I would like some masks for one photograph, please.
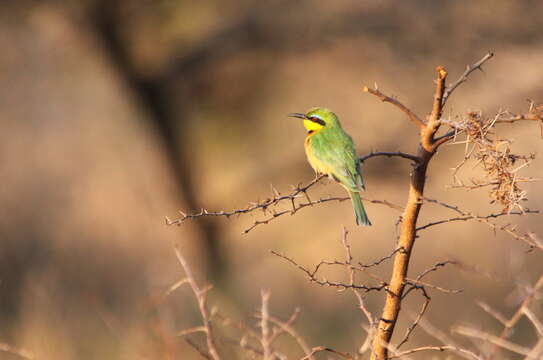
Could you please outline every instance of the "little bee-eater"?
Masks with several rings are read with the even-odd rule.
[[[334,179],[346,189],[352,201],[357,225],[371,225],[366,213],[360,197],[360,191],[365,188],[361,172],[360,162],[357,156],[352,138],[344,131],[336,114],[325,108],[311,108],[307,113],[293,113],[288,116],[303,119],[304,126],[308,130],[304,145],[308,161],[317,174],[325,174]]]

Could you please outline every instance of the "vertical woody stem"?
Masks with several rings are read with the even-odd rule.
[[[384,308],[378,326],[376,335],[373,343],[371,360],[385,360],[388,356],[388,348],[401,308],[402,296],[404,291],[410,258],[416,238],[416,225],[421,206],[428,165],[436,150],[434,136],[439,128],[442,109],[442,101],[447,73],[443,67],[436,68],[438,74],[432,111],[425,125],[420,129],[420,141],[418,155],[421,160],[412,172],[407,203],[403,215],[398,246],[401,250],[396,253],[394,260],[392,274],[387,293]]]

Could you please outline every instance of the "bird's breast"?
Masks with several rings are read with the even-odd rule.
[[[318,153],[315,151],[314,144],[312,144],[312,138],[313,134],[309,134],[306,138],[304,144],[306,154],[308,161],[315,172],[323,174],[331,174],[331,167],[319,159]]]

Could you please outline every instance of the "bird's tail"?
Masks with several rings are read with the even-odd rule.
[[[367,215],[362,202],[360,196],[358,192],[349,191],[349,195],[350,195],[355,213],[356,221],[357,225],[361,225],[370,226],[372,225]]]

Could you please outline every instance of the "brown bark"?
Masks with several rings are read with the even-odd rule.
[[[405,287],[411,253],[416,239],[416,227],[422,201],[428,165],[437,148],[434,137],[440,126],[440,120],[443,104],[442,100],[445,89],[445,81],[447,73],[443,67],[436,68],[438,74],[432,110],[427,122],[420,125],[420,141],[418,153],[419,161],[412,172],[408,198],[402,220],[398,246],[401,250],[396,253],[394,260],[392,274],[388,288],[384,308],[378,326],[372,349],[371,360],[385,360],[388,356],[388,347],[400,312],[403,292]],[[376,90],[364,89],[385,101],[386,97]],[[412,119],[411,112],[407,115]]]

